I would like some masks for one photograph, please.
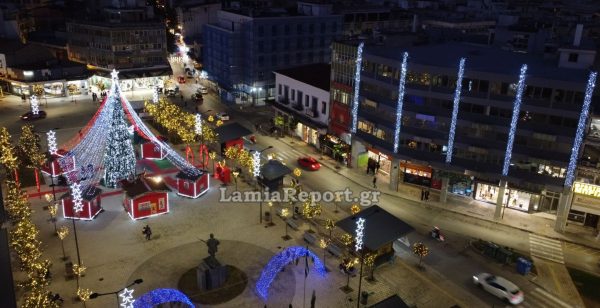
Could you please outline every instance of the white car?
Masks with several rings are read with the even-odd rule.
[[[488,273],[481,273],[473,276],[473,282],[478,286],[482,288],[492,294],[502,299],[511,304],[516,305],[522,303],[524,300],[524,296],[522,291],[514,284],[506,279],[502,277],[495,276]]]
[[[198,93],[199,92],[202,94],[208,94],[208,92],[207,88],[203,87],[201,87],[198,89]]]
[[[218,113],[216,114],[216,118],[222,121],[228,121],[230,120],[230,116],[226,113],[222,112],[224,113]]]

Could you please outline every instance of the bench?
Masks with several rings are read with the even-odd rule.
[[[315,234],[307,232],[305,232],[303,237],[305,242],[307,242],[309,244],[314,244],[317,240],[317,236]]]
[[[292,229],[297,231],[298,229],[299,231],[299,227],[296,222],[292,219],[286,219],[286,221],[287,225],[291,227]]]
[[[331,244],[327,246],[327,251],[332,255],[336,257],[340,257],[344,254],[343,253],[342,249],[335,245],[335,244]]]

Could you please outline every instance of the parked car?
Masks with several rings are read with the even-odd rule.
[[[165,94],[166,94],[167,97],[173,97],[177,95],[177,92],[175,90],[171,89],[169,90],[167,90]]]
[[[22,115],[21,114],[21,119],[25,121],[31,121],[35,120],[42,119],[46,118],[46,112],[40,109],[37,115],[33,114],[34,113],[30,111]]]
[[[230,116],[226,113],[222,112],[223,113],[218,113],[216,114],[216,118],[220,120],[226,122],[224,121],[228,121],[230,120]]]
[[[308,156],[304,157],[302,157],[298,158],[298,164],[302,167],[308,170],[315,171],[319,170],[321,166],[321,165],[315,158]]]
[[[191,98],[194,102],[195,101],[200,104],[203,103],[203,96],[201,94],[197,93],[196,93],[191,96]]]
[[[492,275],[488,273],[480,273],[473,276],[473,282],[478,286],[490,293],[498,297],[511,304],[515,305],[519,304],[524,301],[524,296],[522,291],[514,284],[506,279],[502,277]]]
[[[198,90],[199,93],[204,94],[208,94],[208,89],[202,86],[200,86]]]
[[[178,78],[178,82],[181,84],[185,84],[186,82],[186,78],[183,76],[179,76]]]

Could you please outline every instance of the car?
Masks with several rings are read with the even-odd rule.
[[[230,120],[230,116],[226,113],[222,112],[223,113],[218,113],[216,114],[216,118],[222,121],[228,121]]]
[[[171,89],[169,91],[168,89],[165,93],[167,97],[173,97],[177,95],[177,92],[175,90]]]
[[[42,110],[40,110],[37,115],[34,115],[32,111],[26,113],[22,115],[21,114],[21,119],[25,121],[31,121],[35,120],[42,119],[46,118],[46,112]]]
[[[320,169],[321,165],[315,158],[308,156],[304,157],[302,157],[298,158],[298,164],[302,167],[309,170],[314,171],[316,171]]]
[[[178,78],[178,82],[181,84],[185,84],[186,82],[186,78],[183,76],[179,76]]]
[[[480,287],[490,293],[498,297],[511,304],[516,305],[522,303],[524,300],[524,294],[516,285],[504,278],[487,273],[480,273],[473,276],[473,280],[474,284]]]
[[[208,89],[204,87],[201,86],[198,90],[199,93],[204,94],[208,94]]]

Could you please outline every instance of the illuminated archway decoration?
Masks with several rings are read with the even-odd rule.
[[[181,292],[175,289],[155,289],[141,296],[134,301],[133,306],[135,308],[152,308],[158,305],[171,302],[176,302],[185,304],[189,307],[194,308],[195,306],[187,296]]]
[[[268,296],[268,289],[278,273],[282,270],[283,267],[299,258],[306,257],[310,257],[313,261],[314,266],[318,274],[323,277],[326,273],[326,268],[319,258],[311,251],[304,247],[298,246],[291,246],[271,258],[269,262],[263,270],[259,279],[256,284],[255,291],[263,300],[266,300]]]

